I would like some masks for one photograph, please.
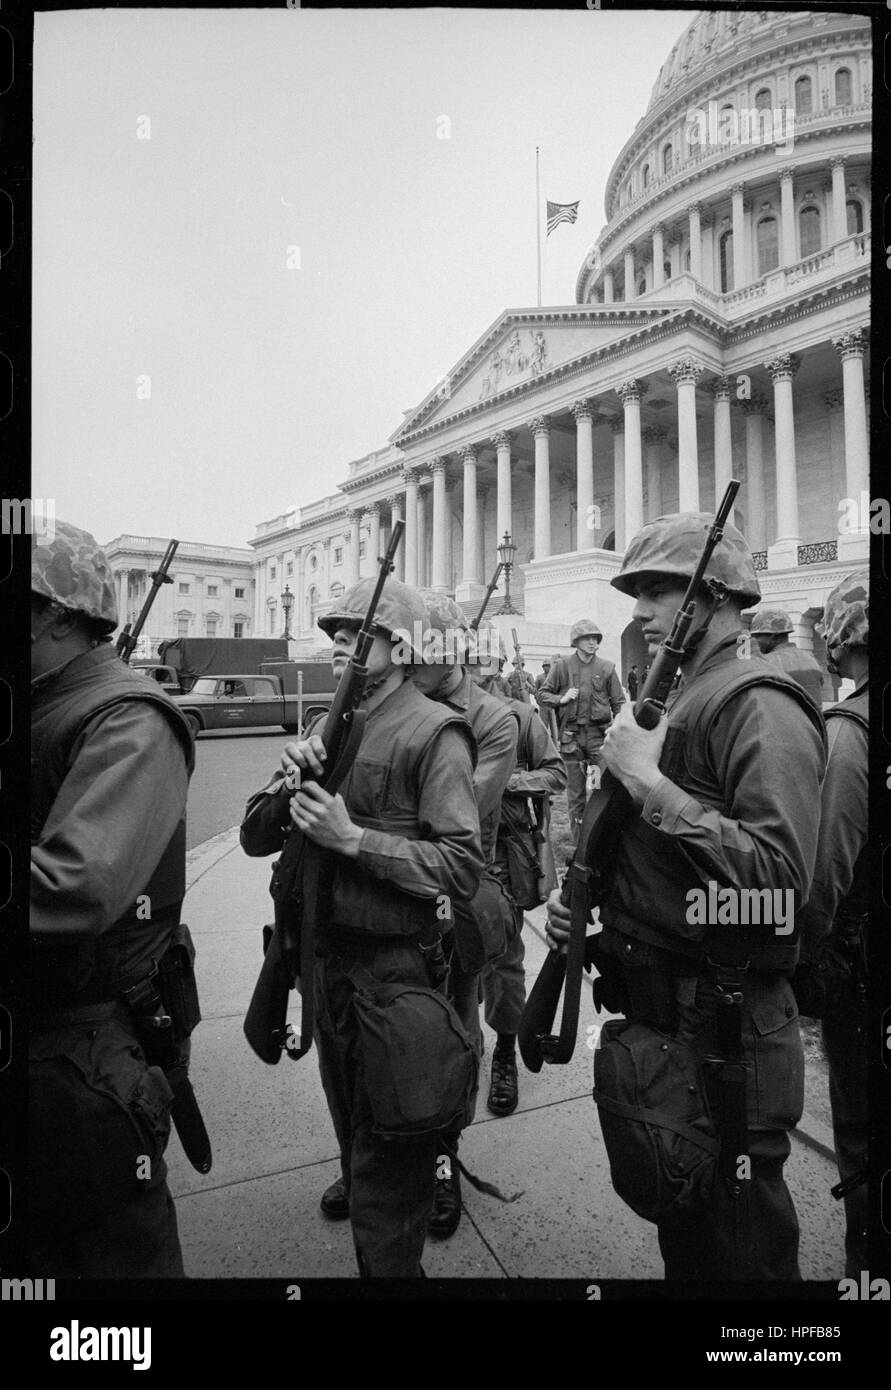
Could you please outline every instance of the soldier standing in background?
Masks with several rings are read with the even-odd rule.
[[[630,700],[634,703],[637,698],[639,686],[639,676],[636,664],[633,664],[629,670],[626,683]]]
[[[145,1059],[138,1014],[128,1001],[148,988],[177,930],[185,887],[185,808],[194,757],[191,734],[181,714],[161,690],[121,662],[109,639],[118,622],[112,573],[107,558],[90,534],[59,520],[53,541],[33,541],[31,598],[32,779],[31,784],[29,1202],[30,1265],[34,1274],[76,1278],[148,1278],[184,1276],[175,1211],[166,1182],[165,1154],[173,1093],[163,1070]]]
[[[777,609],[760,609],[754,616],[750,631],[763,655],[777,668],[798,682],[821,709],[823,699],[823,673],[815,657],[792,644],[790,636],[794,626],[788,613]]]
[[[868,1266],[868,1105],[866,941],[869,899],[868,831],[869,573],[866,568],[846,575],[829,594],[817,632],[825,639],[830,672],[855,682],[854,693],[825,711],[829,749],[826,773],[821,792],[822,812],[813,888],[802,918],[802,960],[795,982],[801,1013],[822,1018],[823,1041],[829,1065],[830,1098],[837,1163],[842,1182],[862,1180],[845,1195],[846,1233],[846,1275],[855,1277]]]
[[[572,656],[557,660],[539,691],[540,705],[556,709],[559,718],[560,751],[565,761],[568,779],[568,807],[571,832],[575,843],[588,796],[587,778],[589,768],[599,765],[605,733],[612,719],[620,710],[625,698],[614,664],[596,655],[603,634],[592,620],[584,619],[574,623],[570,633],[570,643],[574,649]]]

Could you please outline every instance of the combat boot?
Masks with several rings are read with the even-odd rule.
[[[518,1106],[518,1078],[515,1052],[513,1048],[507,1049],[498,1044],[495,1048],[492,1059],[490,1087],[487,1100],[487,1107],[494,1115],[505,1116],[511,1114]]]
[[[428,1235],[437,1239],[446,1239],[453,1235],[459,1224],[461,1215],[461,1193],[459,1172],[449,1161],[449,1177],[436,1177],[434,1200],[427,1226]]]
[[[349,1198],[345,1188],[343,1178],[339,1178],[328,1187],[323,1194],[320,1201],[320,1209],[327,1218],[334,1221],[346,1220],[349,1216]]]

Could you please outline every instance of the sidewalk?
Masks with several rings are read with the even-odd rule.
[[[272,918],[268,886],[271,860],[251,860],[240,851],[235,828],[213,838],[189,853],[189,885],[184,914],[195,940],[203,1020],[194,1037],[192,1076],[214,1148],[214,1169],[203,1178],[189,1166],[174,1135],[168,1151],[171,1189],[175,1195],[187,1276],[195,1278],[357,1277],[349,1223],[329,1223],[318,1210],[320,1194],[339,1174],[337,1150],[313,1052],[296,1064],[285,1057],[273,1068],[256,1059],[242,1034],[242,1020],[261,963],[261,925]],[[487,1028],[477,1117],[460,1150],[470,1169],[507,1192],[524,1191],[518,1201],[505,1205],[462,1184],[466,1212],[456,1234],[446,1242],[428,1241],[423,1266],[430,1277],[531,1277],[660,1279],[662,1268],[654,1227],[638,1218],[614,1193],[590,1089],[592,1082],[587,1026],[596,1020],[587,990],[583,992],[579,1045],[568,1067],[546,1067],[535,1077],[520,1067],[520,1107],[512,1117],[495,1118],[485,1109],[493,1036]],[[844,1214],[827,1190],[838,1177],[828,1158],[832,1135],[806,1116],[785,1169],[802,1227],[801,1268],[805,1279],[839,1279],[843,1273]],[[527,979],[531,986],[546,951],[542,940],[526,926]]]

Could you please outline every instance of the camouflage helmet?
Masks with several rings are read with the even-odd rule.
[[[771,635],[788,634],[793,631],[794,626],[789,615],[784,610],[764,608],[759,610],[753,617],[750,633],[754,635]]]
[[[507,661],[507,652],[502,633],[494,622],[488,618],[482,618],[476,630],[476,640],[473,648],[472,661],[483,666],[490,666],[496,663],[499,667]],[[480,633],[490,634],[487,638],[480,639]]]
[[[686,512],[660,517],[644,526],[631,540],[625,552],[620,572],[609,582],[620,591],[634,598],[636,585],[644,575],[666,575],[689,582],[702,555],[709,529],[715,520],[712,513]],[[706,577],[718,580],[747,607],[760,601],[761,595],[751,551],[741,532],[728,522],[706,568]]]
[[[66,522],[57,520],[52,541],[32,536],[31,591],[44,597],[63,608],[80,613],[104,626],[111,633],[118,625],[118,612],[113,576],[107,556],[91,534]]]
[[[373,633],[388,637],[394,641],[407,641],[419,656],[423,631],[427,625],[427,609],[417,590],[409,587],[389,575],[385,581],[376,612]],[[332,639],[340,625],[360,623],[364,621],[377,579],[369,577],[361,580],[350,588],[335,604],[333,609],[319,618],[317,625]]]
[[[846,574],[833,589],[827,598],[822,618],[815,626],[815,630],[824,640],[830,658],[836,658],[848,648],[867,645],[869,632],[869,569],[864,567]]]
[[[417,591],[426,609],[426,627],[434,639],[426,649],[426,665],[464,665],[475,655],[476,641],[465,612],[456,601],[443,592],[423,587]],[[441,643],[435,641],[436,633],[447,639]]]
[[[575,646],[578,641],[584,637],[588,636],[592,636],[602,640],[603,635],[595,622],[591,619],[582,619],[573,624],[570,631],[570,645]]]

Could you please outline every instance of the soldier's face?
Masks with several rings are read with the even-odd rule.
[[[686,587],[667,577],[663,580],[656,577],[640,581],[635,587],[636,602],[632,617],[639,623],[651,657],[655,655],[661,642],[669,635],[678,609],[683,601]],[[689,636],[696,632],[707,616],[707,606],[698,603]]]
[[[359,631],[359,626],[339,627],[334,634],[334,644],[331,658],[333,675],[339,681],[355,649]],[[368,672],[370,677],[381,675],[391,666],[393,647],[389,637],[376,635],[373,641],[368,660]]]
[[[597,650],[599,643],[599,639],[592,635],[580,637],[575,644],[579,651],[588,656],[593,655]]]

